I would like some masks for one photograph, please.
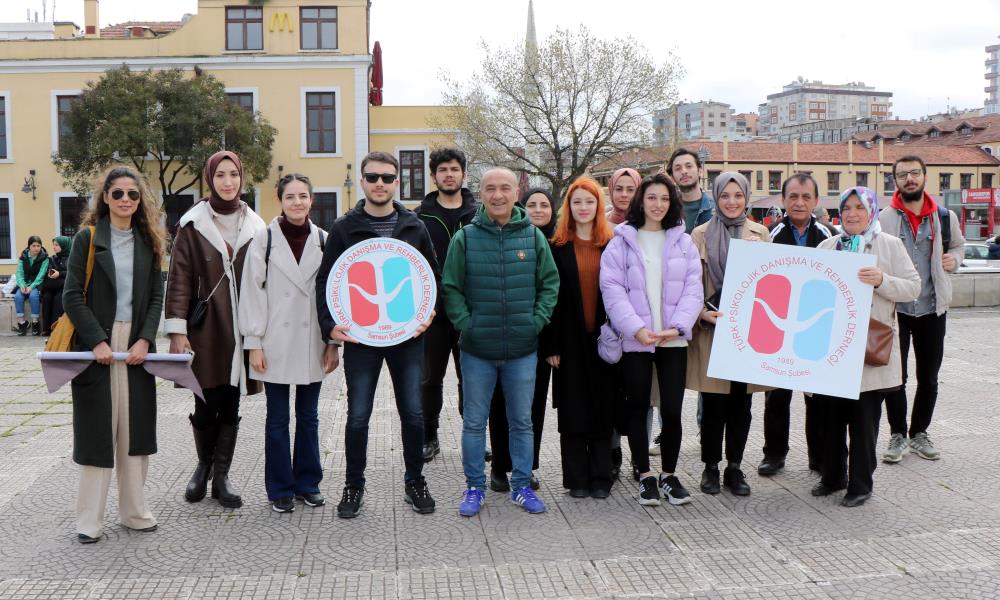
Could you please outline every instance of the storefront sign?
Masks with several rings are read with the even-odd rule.
[[[337,323],[350,325],[349,335],[365,345],[384,347],[395,345],[411,338],[416,329],[429,318],[435,306],[437,289],[432,269],[423,255],[409,244],[392,238],[373,238],[359,243],[347,249],[333,265],[327,284],[326,299],[330,312]]]
[[[859,282],[858,269],[877,263],[873,255],[733,240],[729,249],[725,280],[719,308],[722,314],[716,326],[708,372],[710,377],[856,399],[859,395],[873,287]]]

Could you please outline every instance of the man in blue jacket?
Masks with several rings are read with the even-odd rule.
[[[484,173],[480,187],[481,206],[471,224],[463,228],[453,238],[445,264],[443,286],[447,313],[460,335],[459,343],[464,395],[462,457],[467,486],[459,511],[462,516],[475,516],[484,502],[486,485],[484,453],[486,427],[495,386],[500,382],[506,397],[512,467],[511,500],[530,513],[543,513],[546,507],[529,486],[534,453],[531,414],[537,359],[538,334],[549,321],[558,296],[559,277],[548,243],[541,231],[532,226],[524,209],[516,205],[518,179],[509,169],[495,168]]]

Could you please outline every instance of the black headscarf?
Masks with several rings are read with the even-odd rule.
[[[539,228],[547,239],[553,236],[557,220],[556,208],[549,190],[537,187],[527,189],[518,201],[518,205],[524,208],[528,199],[535,193],[541,193],[548,199],[551,209],[551,217],[549,223]]]

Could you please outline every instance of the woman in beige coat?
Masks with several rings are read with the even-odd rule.
[[[877,463],[875,446],[878,432],[883,394],[903,384],[895,308],[897,302],[910,302],[918,297],[920,290],[920,278],[902,242],[893,235],[881,235],[877,197],[872,190],[864,187],[854,187],[841,194],[840,209],[843,233],[822,242],[817,248],[871,254],[877,257],[877,266],[862,268],[858,274],[859,281],[874,286],[870,318],[892,327],[893,335],[889,363],[883,366],[863,365],[860,397],[856,400],[841,398],[821,397],[826,408],[826,429],[821,482],[812,489],[813,496],[825,496],[846,488],[841,505],[848,507],[860,506],[871,496],[873,481],[872,476]],[[848,431],[850,436],[849,468],[843,451]]]
[[[324,344],[316,313],[316,276],[322,260],[326,233],[308,219],[313,199],[312,185],[306,176],[293,173],[281,178],[276,186],[282,214],[269,224],[266,234],[255,237],[250,246],[245,263],[239,307],[239,325],[244,347],[250,351],[250,378],[264,383],[267,402],[265,429],[265,487],[274,512],[284,513],[294,511],[293,497],[298,497],[308,506],[321,506],[326,502],[318,487],[322,477],[318,435],[318,400],[323,378],[340,363],[336,346]],[[290,451],[289,418],[291,386],[296,387],[295,400],[296,429],[293,455]]]
[[[713,188],[716,207],[712,220],[693,229],[691,237],[701,256],[705,304],[688,349],[686,388],[702,392],[703,412],[701,424],[701,455],[705,465],[700,486],[703,493],[716,494],[720,493],[720,476],[718,465],[722,458],[722,447],[724,438],[727,463],[723,479],[724,484],[735,495],[750,495],[750,488],[740,467],[750,427],[752,394],[770,388],[711,378],[707,374],[716,320],[721,314],[718,309],[730,240],[734,238],[752,241],[771,242],[767,228],[746,218],[749,183],[740,173],[726,172],[716,177]]]

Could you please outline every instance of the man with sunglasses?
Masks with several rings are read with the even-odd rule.
[[[333,265],[343,252],[358,242],[377,237],[390,237],[406,242],[421,252],[433,269],[436,281],[440,279],[439,268],[426,226],[416,215],[394,199],[398,185],[398,160],[385,152],[370,152],[361,162],[363,199],[351,210],[336,220],[330,232],[316,281],[317,313],[325,341],[338,345],[344,344],[343,362],[348,404],[345,433],[346,483],[337,511],[338,518],[356,517],[363,503],[369,426],[379,375],[383,362],[387,363],[401,425],[404,465],[404,500],[419,514],[433,513],[435,506],[422,473],[424,432],[420,390],[423,355],[423,333],[431,321],[418,328],[414,337],[395,346],[378,347],[362,344],[350,336],[349,326],[336,324],[326,303],[326,286]]]
[[[925,192],[926,168],[924,161],[918,156],[908,155],[895,160],[892,173],[897,187],[889,206],[880,211],[879,222],[883,233],[900,237],[920,276],[921,288],[919,297],[913,302],[897,304],[903,386],[885,395],[886,411],[891,433],[889,444],[882,458],[885,463],[897,463],[910,448],[923,459],[936,460],[941,456],[927,435],[937,398],[939,369],[942,363],[947,312],[952,295],[951,281],[948,274],[957,270],[963,256],[964,241],[956,213],[937,205],[933,197]],[[906,401],[907,361],[911,339],[916,359],[917,386],[908,431],[906,417]]]

